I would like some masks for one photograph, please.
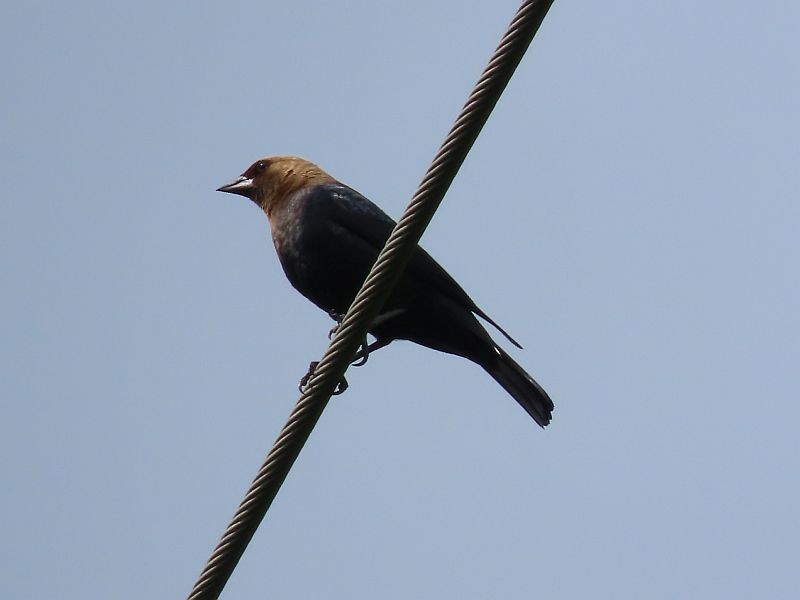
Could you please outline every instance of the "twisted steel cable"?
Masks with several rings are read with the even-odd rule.
[[[419,240],[543,20],[554,0],[528,0],[522,4],[419,186],[336,332],[334,337],[233,518],[188,597],[193,600],[218,598],[248,544],[362,342],[370,325],[379,312],[412,255]]]

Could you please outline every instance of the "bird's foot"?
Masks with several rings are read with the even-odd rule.
[[[391,341],[391,339],[377,339],[371,344],[369,344],[366,335],[359,350],[353,358],[352,366],[362,366],[366,363],[371,353],[388,345]]]
[[[370,350],[367,336],[365,335],[359,350],[355,356],[351,365],[356,367],[365,365],[368,359]],[[332,339],[335,334],[338,330],[345,316],[334,309],[329,309],[328,314],[332,319],[336,321],[336,325],[328,332],[328,339]]]
[[[308,371],[301,379],[299,383],[298,388],[301,393],[304,393],[310,382],[319,363],[317,360],[310,363]],[[332,395],[339,395],[343,393],[348,389],[349,385],[346,379],[343,377],[338,383]]]
[[[344,315],[340,313],[334,309],[328,310],[328,315],[334,320],[336,321],[336,325],[329,331],[328,336],[331,340],[341,324],[342,320],[344,319]]]
[[[350,364],[355,367],[359,367],[365,365],[368,360],[370,352],[370,348],[366,334],[360,348],[354,358],[353,362]]]

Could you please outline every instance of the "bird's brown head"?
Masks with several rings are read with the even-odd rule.
[[[315,164],[302,158],[291,156],[272,156],[257,160],[239,177],[234,181],[216,190],[245,196],[250,199],[264,210],[268,215],[293,193],[305,187],[335,182],[335,179]]]

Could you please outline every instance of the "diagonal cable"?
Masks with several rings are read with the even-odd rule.
[[[191,592],[188,600],[217,599],[297,457],[363,340],[370,325],[379,312],[412,255],[424,231],[543,20],[554,0],[528,0],[522,4],[419,186],[336,332],[335,336],[320,362],[239,507]]]

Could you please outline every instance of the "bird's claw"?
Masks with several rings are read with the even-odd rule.
[[[363,366],[368,361],[370,350],[367,337],[365,334],[359,351],[351,364],[353,366]],[[310,363],[308,371],[299,381],[298,388],[301,393],[304,393],[308,386],[318,365],[318,361],[314,361]],[[344,315],[332,308],[328,313],[331,318],[336,321],[336,325],[331,329],[328,335],[329,339],[332,339],[342,322]],[[349,385],[346,378],[342,377],[334,390],[333,395],[339,395],[343,393],[348,389]]]
[[[355,356],[362,355],[352,362],[350,366],[358,367],[362,366],[366,364],[368,360],[370,352],[368,341],[366,335],[362,343],[359,353]]]
[[[356,355],[357,358],[351,363],[351,366],[359,367],[365,365],[369,357],[368,337],[365,335],[358,353]],[[345,316],[334,309],[327,310],[329,316],[337,323],[328,333],[328,340],[332,339],[339,328]],[[342,391],[347,388],[345,387]]]
[[[308,371],[301,379],[298,386],[298,390],[302,393],[305,392],[310,382],[319,363],[317,360],[310,363]],[[338,383],[332,395],[339,395],[343,393],[348,389],[349,385],[346,379],[343,377]]]
[[[315,370],[318,365],[318,361],[314,361],[310,363],[307,373],[303,375],[299,382],[298,386],[298,390],[302,393],[304,393],[313,374]]]
[[[329,331],[328,336],[331,340],[341,324],[342,320],[344,319],[344,315],[340,313],[334,309],[329,309],[328,314],[332,319],[336,321],[336,325]]]
[[[342,377],[342,379],[338,382],[336,387],[332,395],[340,395],[344,393],[348,389],[349,385],[346,378]]]

